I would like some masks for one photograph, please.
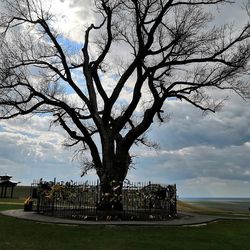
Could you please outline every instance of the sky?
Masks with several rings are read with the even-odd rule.
[[[222,110],[214,114],[209,114],[205,116],[198,110],[187,103],[173,100],[167,104],[167,111],[172,119],[161,125],[154,123],[148,133],[148,137],[159,144],[158,150],[139,147],[133,148],[134,164],[127,177],[130,181],[150,181],[165,184],[177,184],[178,196],[183,197],[250,197],[250,101],[244,100],[232,93],[223,93],[229,97]],[[17,181],[21,181],[21,185],[30,185],[34,179],[54,180],[54,176],[58,181],[84,181],[98,179],[93,172],[83,178],[79,177],[81,173],[80,163],[73,158],[74,153],[71,149],[63,147],[65,132],[59,127],[50,127],[50,117],[33,115],[6,121],[0,121],[0,175],[9,174]],[[66,39],[77,48],[82,41],[84,33],[84,27],[95,20],[90,0],[55,0],[51,6],[51,10],[57,17],[59,31],[62,26],[62,31]],[[214,11],[215,21],[218,25],[227,22],[233,22],[236,26],[247,21],[247,17],[240,6],[244,1],[238,1],[234,6],[228,6]]]

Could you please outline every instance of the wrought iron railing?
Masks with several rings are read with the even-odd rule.
[[[45,182],[40,180],[32,182],[32,191],[33,197],[36,201],[35,210],[39,213],[52,216],[75,219],[86,220],[116,220],[120,219],[125,220],[166,220],[175,217],[177,213],[176,206],[176,185],[167,185],[153,184],[150,182],[123,182],[122,197],[121,201],[122,205],[122,210],[111,209],[103,211],[97,208],[102,196],[99,181],[78,183],[69,182],[65,183]]]

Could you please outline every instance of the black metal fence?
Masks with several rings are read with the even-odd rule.
[[[123,209],[121,211],[115,210],[106,210],[108,211],[99,210],[97,204],[99,204],[101,197],[100,182],[92,182],[76,183],[70,182],[64,183],[46,182],[39,180],[41,181],[34,181],[32,185],[32,195],[36,205],[35,208],[38,213],[53,216],[67,218],[85,220],[139,220],[165,220],[175,217],[177,213],[176,206],[176,185],[167,185],[153,184],[150,182],[139,182],[135,183],[127,182],[123,182],[122,197],[122,201],[121,199]]]

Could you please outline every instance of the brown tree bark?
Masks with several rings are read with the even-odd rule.
[[[122,195],[122,191],[123,183],[126,177],[129,167],[131,163],[131,158],[128,152],[121,151],[114,154],[105,154],[105,159],[103,163],[102,171],[98,172],[97,173],[100,180],[100,200],[98,204],[97,209],[107,211],[107,210],[116,211],[123,211]]]

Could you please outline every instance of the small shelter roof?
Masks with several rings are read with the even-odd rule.
[[[14,197],[13,196],[13,192],[14,188],[19,182],[17,182],[10,180],[12,177],[13,176],[9,176],[6,174],[2,176],[0,176],[0,186],[1,190],[0,193],[0,198],[4,198],[8,197],[7,194],[7,190],[10,188],[11,189],[10,194],[10,198]]]
[[[4,175],[2,176],[0,176],[0,180],[9,180],[13,177],[12,176]]]
[[[19,183],[17,182],[15,182],[8,180],[0,180],[0,186],[15,186]]]
[[[19,183],[14,181],[9,180],[13,177],[12,176],[4,175],[5,176],[0,176],[0,186],[6,186],[8,187],[15,186]]]

